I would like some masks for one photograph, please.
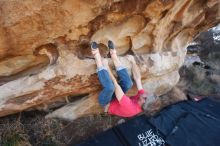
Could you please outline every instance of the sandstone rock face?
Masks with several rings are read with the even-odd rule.
[[[98,41],[102,55],[107,57],[108,52],[106,44],[109,39],[115,43],[122,62],[130,71],[131,67],[125,56],[127,54],[133,54],[142,72],[144,88],[148,91],[156,93],[158,95],[164,94],[168,91],[178,82],[179,78],[178,70],[183,63],[186,52],[186,47],[196,34],[213,26],[220,22],[220,13],[219,9],[220,3],[218,0],[209,0],[205,1],[197,0],[186,0],[182,1],[176,0],[131,0],[127,1],[123,0],[49,0],[45,1],[35,0],[27,0],[23,1],[15,0],[0,0],[0,117],[25,110],[36,109],[46,109],[72,102],[73,102],[62,108],[66,110],[57,111],[47,116],[50,117],[57,117],[61,114],[66,115],[62,118],[73,119],[89,114],[103,112],[97,101],[97,97],[98,93],[101,89],[96,73],[96,68],[95,63],[91,56],[89,44],[92,41]],[[84,96],[84,98],[74,102],[78,97]],[[129,94],[136,92],[134,87]]]

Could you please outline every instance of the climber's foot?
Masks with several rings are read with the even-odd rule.
[[[93,49],[97,49],[98,47],[98,45],[94,40],[91,44],[91,48]]]
[[[98,46],[96,42],[92,42],[91,45],[91,51],[95,59],[95,60],[97,67],[98,68],[103,67],[102,59],[100,54]]]
[[[111,49],[115,49],[114,43],[110,40],[108,40],[108,48]]]
[[[117,52],[115,48],[114,44],[110,39],[108,42],[108,47],[110,51],[110,55],[112,59],[116,58],[117,56]]]
[[[92,42],[91,45],[91,51],[94,57],[95,58],[99,56],[100,56],[99,47],[98,49],[98,44],[96,42]]]

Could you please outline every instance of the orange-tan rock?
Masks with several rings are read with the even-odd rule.
[[[91,56],[89,44],[92,40],[100,43],[101,54],[107,57],[108,51],[106,44],[109,38],[115,42],[121,62],[130,70],[130,65],[124,56],[127,54],[133,54],[142,72],[144,88],[159,95],[166,93],[178,82],[179,78],[178,70],[183,63],[186,52],[186,46],[198,33],[218,24],[220,21],[220,2],[216,0],[198,1],[200,0],[153,0],[139,0],[141,1],[131,0],[127,1],[123,0],[83,0],[56,0],[38,1],[34,0],[24,1],[15,0],[11,1],[3,0],[0,3],[0,117],[25,110],[38,109],[46,109],[66,104],[63,108],[47,116],[50,117],[59,117],[72,120],[81,116],[102,112],[102,110],[97,103],[97,96],[101,88],[95,70],[95,63]],[[83,99],[76,101],[80,95]],[[131,92],[135,91],[134,87]]]

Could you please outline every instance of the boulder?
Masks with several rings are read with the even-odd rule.
[[[98,41],[102,57],[108,57],[107,41],[110,39],[116,44],[117,50],[123,65],[127,67],[130,73],[131,66],[125,56],[131,53],[135,58],[141,71],[144,87],[149,92],[154,93],[159,96],[169,91],[179,81],[179,75],[178,71],[184,61],[187,46],[198,33],[214,26],[220,22],[220,2],[216,0],[209,0],[205,1],[195,0],[187,0],[183,1],[175,0],[156,0],[152,1],[148,0],[128,0],[130,1],[120,0],[56,0],[38,1],[34,0],[24,1],[15,0],[11,1],[3,0],[0,3],[0,113],[0,117],[26,110],[41,109],[53,111],[54,107],[63,106],[54,113],[52,113],[47,117],[59,117],[73,120],[79,117],[103,112],[102,108],[97,104],[97,96],[101,89],[96,72],[96,66],[90,51],[90,41]],[[134,94],[136,91],[135,86],[128,94]],[[65,114],[61,111],[67,111],[72,114]]]

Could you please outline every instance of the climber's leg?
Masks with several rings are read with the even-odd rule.
[[[105,69],[107,68],[101,67],[96,70],[98,70],[97,74],[98,72],[98,77],[101,84],[103,88],[99,95],[98,99],[100,104],[100,105],[105,106],[112,100],[112,96],[114,92],[114,88],[115,90],[112,80],[110,78],[108,71]]]
[[[103,65],[100,53],[99,54],[99,50],[96,43],[94,41],[91,45],[92,51],[92,53],[94,56],[97,67],[97,69],[98,77],[100,82],[103,87],[103,89],[99,95],[98,99],[100,104],[100,105],[105,106],[111,101],[113,93],[114,93],[114,86],[112,80],[110,78],[109,74],[107,70]]]
[[[116,97],[119,102],[120,102],[125,93],[123,91],[121,87],[118,83],[111,70],[109,66],[108,61],[106,58],[104,61],[103,59],[103,63],[104,65],[107,69],[110,77],[114,85],[115,91],[115,96],[112,97]]]
[[[125,93],[132,87],[133,83],[128,73],[127,69],[123,66],[118,57],[117,54],[116,50],[112,41],[108,41],[108,46],[110,50],[110,54],[116,69],[119,79],[119,84],[121,87],[124,93]]]
[[[116,68],[117,74],[119,78],[119,84],[121,87],[124,93],[126,93],[133,85],[133,83],[129,74],[128,73],[127,69],[125,67],[121,66],[122,67]]]

